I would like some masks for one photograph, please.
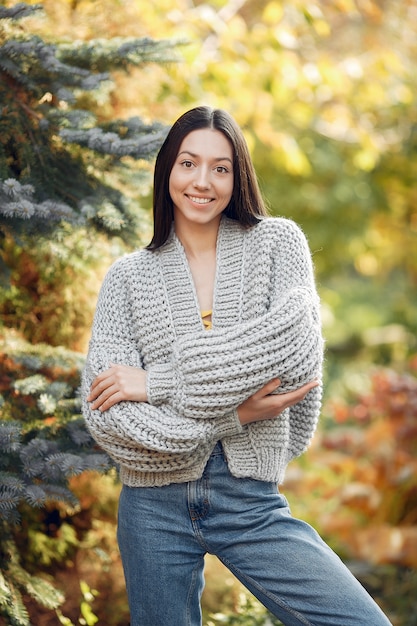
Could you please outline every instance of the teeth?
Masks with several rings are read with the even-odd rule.
[[[211,200],[211,198],[204,198],[189,196],[190,200],[191,200],[196,203],[201,204],[205,204],[210,202]]]

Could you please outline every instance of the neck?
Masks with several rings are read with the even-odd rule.
[[[185,251],[188,258],[197,258],[213,252],[216,248],[220,219],[218,222],[207,224],[183,224],[179,221],[174,223],[175,232]]]

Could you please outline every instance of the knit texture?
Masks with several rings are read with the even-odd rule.
[[[282,379],[278,393],[292,390],[321,375],[323,348],[318,298],[315,286],[310,252],[304,234],[293,221],[281,218],[266,218],[249,229],[244,229],[236,222],[223,217],[220,225],[217,244],[217,267],[211,331],[205,330],[185,252],[174,231],[164,246],[156,251],[142,250],[122,258],[110,268],[100,292],[83,380],[83,411],[88,428],[98,443],[119,464],[121,481],[130,486],[155,486],[198,479],[216,442],[221,439],[232,475],[282,483],[287,463],[307,449],[315,430],[320,412],[321,386],[312,389],[304,400],[273,418],[241,427],[236,410],[241,403],[274,377]],[[93,379],[113,362],[147,369],[148,403],[122,402],[104,412],[92,411],[86,399]]]

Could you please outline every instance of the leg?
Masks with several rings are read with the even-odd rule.
[[[163,626],[178,624],[186,626],[201,626],[200,600],[204,584],[203,574],[204,562],[204,551],[192,536],[184,493],[184,485],[170,485],[162,488],[137,488],[123,487],[119,504],[118,539],[125,575],[129,605],[131,614],[131,626]]]
[[[218,457],[209,461],[212,465],[210,476],[210,513],[201,524],[200,529],[210,552],[214,552],[236,576],[265,606],[287,626],[389,626],[390,623],[376,604],[337,556],[321,539],[313,528],[291,516],[285,497],[278,493],[275,485],[249,479],[237,479],[229,475],[225,461]]]
[[[362,626],[368,624],[374,626],[388,626],[389,622],[372,599],[335,554],[324,543],[313,529],[299,520],[290,518],[294,523],[279,528],[278,532],[288,535],[284,541],[275,537],[265,540],[256,539],[248,548],[247,553],[255,552],[257,557],[248,559],[233,548],[221,559],[235,575],[265,606],[287,626]],[[281,550],[285,551],[284,555],[280,554]]]

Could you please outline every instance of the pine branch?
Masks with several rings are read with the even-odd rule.
[[[80,67],[94,67],[99,73],[113,69],[127,69],[132,66],[136,66],[151,62],[158,63],[173,62],[178,60],[171,50],[179,43],[165,40],[155,40],[147,37],[143,38],[126,38],[116,37],[109,40],[103,39],[95,39],[81,44],[77,42],[60,45],[58,53],[60,60],[66,63],[73,63]]]
[[[103,453],[102,454],[95,452],[97,453],[85,455],[84,459],[85,465],[85,469],[96,471],[100,473],[103,473],[107,471],[112,467],[114,467],[113,463],[107,455]]]
[[[16,508],[9,510],[4,510],[0,509],[0,520],[8,524],[9,527],[16,527],[20,525],[21,521],[21,516],[19,510]]]
[[[6,75],[18,83],[34,90],[36,94],[42,96],[42,92],[49,86],[51,93],[55,93],[58,99],[72,103],[76,101],[75,88],[85,91],[90,91],[98,89],[102,83],[110,79],[110,74],[106,72],[91,72],[91,70],[80,67],[76,64],[63,62],[58,58],[58,46],[43,41],[40,37],[21,35],[15,39],[7,41],[0,49],[0,66]]]
[[[47,496],[45,491],[40,485],[32,484],[27,486],[24,493],[24,497],[27,502],[33,507],[39,508],[43,506],[47,500]]]
[[[145,136],[141,136],[129,138],[121,138],[116,132],[105,132],[100,127],[88,130],[80,130],[64,129],[60,131],[60,136],[65,141],[87,147],[99,153],[117,156],[117,157],[130,156],[136,159],[148,159],[156,154],[160,147],[166,135],[166,131],[161,131]]]
[[[78,500],[74,494],[67,488],[62,486],[49,484],[45,484],[44,486],[48,501],[55,502],[60,502],[71,505],[73,508],[79,504]]]
[[[64,477],[67,478],[81,474],[84,471],[85,467],[84,459],[79,455],[62,452],[50,455],[46,459],[46,465],[44,470],[43,477],[48,481],[53,479],[56,480]]]
[[[19,552],[15,543],[12,539],[8,539],[4,544],[3,548],[4,552],[8,557],[8,562],[6,567],[2,567],[0,573],[0,608],[6,609],[6,613],[13,621],[11,623],[20,624],[30,626],[28,615],[22,599],[22,592],[26,592],[40,604],[45,607],[53,609],[59,607],[64,600],[63,594],[50,583],[38,576],[34,576],[25,570],[20,564]]]
[[[82,218],[68,205],[57,200],[47,199],[40,203],[34,202],[35,189],[33,185],[23,185],[17,180],[13,178],[9,178],[5,180],[0,180],[0,214],[7,218],[19,218],[25,220],[35,217],[42,220],[51,220],[57,222],[63,220],[75,224],[82,222]]]
[[[25,3],[19,3],[9,8],[0,8],[0,19],[7,19],[18,20],[27,17],[32,16],[36,12],[43,11],[43,7],[41,4],[35,5],[30,6]]]
[[[117,235],[128,241],[134,236],[138,212],[130,211],[129,194],[125,196],[114,184],[115,176],[111,177],[111,185],[106,184],[107,172],[117,173],[116,168],[126,168],[124,157],[147,161],[154,157],[166,135],[166,129],[160,124],[145,124],[138,118],[99,125],[93,112],[76,106],[82,101],[85,107],[85,93],[92,93],[111,83],[110,70],[124,69],[149,63],[163,63],[176,60],[173,42],[153,40],[149,38],[122,38],[93,40],[85,43],[54,44],[43,40],[39,36],[11,28],[2,33],[0,49],[0,105],[5,114],[0,120],[0,227],[11,233],[34,235],[51,235],[63,220],[75,228],[88,225],[110,236]],[[13,16],[20,18],[32,14],[33,8],[20,4],[19,9],[3,11],[13,25]],[[91,168],[91,150],[103,160],[94,159],[95,168]],[[126,178],[120,184],[120,189],[125,188]]]
[[[57,590],[52,584],[37,576],[29,576],[25,584],[26,592],[40,604],[49,609],[56,609],[63,603],[65,598],[61,591]]]
[[[9,599],[5,606],[5,613],[9,619],[9,626],[31,626],[28,613],[24,604],[21,593],[15,584],[10,580],[8,581]]]
[[[2,572],[0,568],[0,616],[2,610],[10,603],[11,591],[6,579]]]
[[[13,453],[18,451],[21,445],[21,433],[20,424],[17,422],[13,422],[0,422],[0,451],[3,453]]]
[[[7,487],[0,486],[0,516],[4,513],[7,515],[9,511],[11,511],[18,506],[21,500],[21,495],[14,490]]]
[[[80,419],[72,422],[67,425],[67,430],[72,441],[78,446],[84,446],[93,444],[93,440],[90,434],[85,427],[84,419]]]
[[[9,489],[12,493],[22,493],[25,488],[25,484],[22,479],[15,475],[2,471],[4,472],[0,472],[0,489],[3,488]]]
[[[13,383],[13,388],[21,394],[26,395],[32,395],[37,394],[43,392],[47,388],[48,382],[47,378],[44,375],[36,374],[22,379],[18,380]]]

